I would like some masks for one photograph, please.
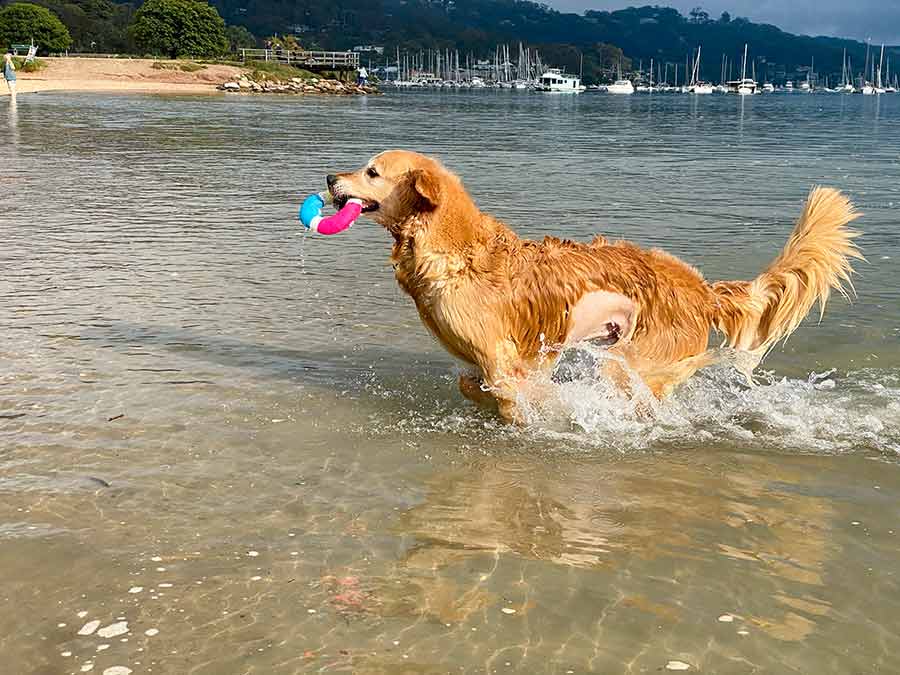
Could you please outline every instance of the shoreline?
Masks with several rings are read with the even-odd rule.
[[[216,85],[208,84],[197,84],[154,82],[127,82],[104,80],[46,80],[38,78],[25,78],[17,78],[16,95],[61,91],[92,93],[157,93],[190,95],[191,94],[221,94]],[[0,83],[0,96],[10,96],[10,92],[6,84]]]
[[[46,66],[34,73],[17,72],[16,94],[29,94],[47,91],[66,91],[112,93],[221,94],[217,89],[222,83],[238,77],[247,69],[238,66],[221,64],[193,64],[197,68],[181,69],[191,62],[149,59],[78,58],[71,57],[43,57],[39,59]],[[10,92],[4,81],[0,83],[0,96],[9,96]]]

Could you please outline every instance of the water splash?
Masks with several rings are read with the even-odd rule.
[[[529,381],[529,390],[540,395],[519,399],[527,424],[523,429],[504,424],[494,415],[480,411],[453,392],[455,378],[447,377],[445,398],[423,399],[422,388],[435,389],[431,376],[387,383],[375,376],[364,385],[368,394],[376,394],[383,403],[393,401],[397,406],[380,407],[377,425],[370,425],[367,432],[410,434],[416,437],[429,433],[458,435],[463,443],[525,442],[534,449],[627,451],[707,447],[809,453],[875,452],[892,456],[900,455],[900,371],[871,369],[842,372],[835,369],[810,374],[805,379],[781,377],[770,371],[756,370],[751,384],[743,372],[740,355],[728,350],[712,350],[710,366],[703,368],[665,399],[659,401],[624,363],[619,363],[628,375],[628,391],[597,374],[597,361],[617,358],[600,348],[585,346],[560,359],[554,374],[538,373]]]
[[[530,428],[541,434],[577,438],[582,442],[619,449],[649,448],[660,445],[736,444],[767,449],[832,452],[871,450],[900,453],[900,388],[897,374],[874,369],[839,374],[836,369],[810,374],[806,380],[779,377],[769,371],[756,371],[753,383],[748,381],[741,354],[728,350],[712,350],[711,363],[666,398],[659,401],[624,363],[617,359],[629,376],[628,391],[597,374],[597,362],[617,357],[589,345],[578,347],[590,357],[579,362],[591,372],[572,375],[572,362],[559,364],[569,370],[563,380],[540,373],[542,400],[521,402]]]

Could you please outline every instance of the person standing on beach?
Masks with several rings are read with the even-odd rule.
[[[357,84],[360,86],[366,86],[368,77],[367,69],[363,66],[358,67],[358,73]]]
[[[6,53],[4,59],[4,77],[7,83],[11,95],[15,95],[16,91],[16,76],[15,67],[12,58],[12,51]]]

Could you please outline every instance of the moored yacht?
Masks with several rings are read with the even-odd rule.
[[[698,46],[696,59],[694,61],[693,70],[691,74],[691,79],[688,88],[688,92],[695,94],[712,94],[714,90],[713,84],[700,80],[700,64],[701,46]]]
[[[630,80],[624,79],[619,79],[614,82],[614,84],[608,85],[606,89],[608,93],[617,94],[632,94],[636,91],[633,84]]]
[[[578,76],[566,74],[559,69],[551,68],[541,75],[535,87],[537,91],[556,93],[582,93],[586,88]]]
[[[742,63],[742,79],[728,82],[729,91],[741,95],[751,95],[757,93],[758,85],[755,79],[746,77],[746,66],[747,60],[748,46],[745,42],[745,46]]]

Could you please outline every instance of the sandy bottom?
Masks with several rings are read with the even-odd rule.
[[[242,72],[242,68],[225,65],[209,65],[195,72],[154,68],[155,59],[45,58],[47,67],[36,73],[19,73],[16,90],[20,93],[61,90],[79,91],[175,93],[190,94],[215,92],[217,85],[234,78]],[[0,82],[0,95],[9,95],[9,88]]]

